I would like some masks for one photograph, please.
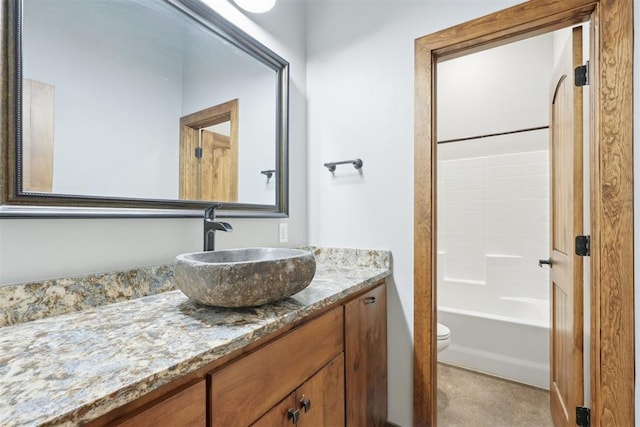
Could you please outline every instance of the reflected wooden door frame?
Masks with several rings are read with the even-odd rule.
[[[22,190],[26,192],[47,193],[53,193],[54,147],[55,87],[50,84],[31,79],[23,79],[22,114],[23,125],[22,180]]]
[[[590,276],[591,314],[591,404],[591,425],[634,425],[634,363],[633,198],[633,5],[631,1],[609,0],[531,0],[519,5],[417,39],[415,43],[414,244],[414,316],[413,417],[415,426],[435,426],[437,421],[437,403],[436,297],[436,160],[435,89],[436,65],[438,61],[464,55],[585,22],[591,20],[591,80],[589,89],[591,102],[590,160],[591,262]]]
[[[226,122],[230,122],[229,139],[230,153],[228,157],[235,163],[235,173],[230,178],[231,193],[232,197],[228,200],[216,200],[220,201],[229,201],[236,202],[238,195],[238,176],[237,172],[238,154],[238,98],[230,101],[201,110],[180,118],[179,165],[179,199],[184,200],[201,200],[194,189],[199,188],[200,182],[199,163],[192,161],[195,157],[195,151],[199,146],[199,130]]]

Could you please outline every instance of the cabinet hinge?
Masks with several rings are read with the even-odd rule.
[[[199,159],[200,157],[201,159],[203,155],[203,151],[201,147],[196,147],[195,150],[195,157]]]
[[[590,256],[590,236],[586,235],[579,235],[575,237],[575,254],[579,256]]]
[[[575,68],[575,76],[574,74],[575,82],[575,86],[579,87],[584,86],[589,84],[589,61],[587,61],[585,65],[582,65]]]
[[[576,408],[576,422],[577,426],[582,427],[590,427],[590,409],[586,407],[583,407],[579,406],[577,407]]]

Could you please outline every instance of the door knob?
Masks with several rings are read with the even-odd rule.
[[[549,257],[549,259],[543,260],[539,260],[538,262],[538,266],[542,268],[544,264],[548,265],[551,269],[552,265],[552,261]]]

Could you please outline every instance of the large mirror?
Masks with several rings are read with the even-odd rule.
[[[288,62],[233,26],[199,0],[13,0],[8,2],[10,18],[3,48],[8,86],[8,106],[6,149],[3,200],[4,205],[26,205],[168,209],[195,210],[219,201],[231,216],[285,216],[287,212],[287,154]]]

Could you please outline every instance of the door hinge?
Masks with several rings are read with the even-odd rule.
[[[583,407],[579,406],[577,407],[576,408],[576,422],[577,426],[582,427],[590,427],[590,409],[586,407]]]
[[[590,256],[590,236],[586,235],[579,235],[575,237],[575,254],[579,256]]]
[[[195,157],[199,159],[200,157],[201,159],[203,155],[203,151],[201,147],[196,147],[195,150]]]
[[[574,74],[575,82],[575,86],[579,87],[584,86],[589,84],[589,61],[587,61],[585,65],[582,65],[575,68],[575,76]]]

